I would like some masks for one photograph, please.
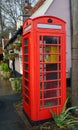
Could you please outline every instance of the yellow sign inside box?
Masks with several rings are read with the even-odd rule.
[[[45,62],[52,62],[55,63],[53,62],[58,62],[59,58],[60,57],[56,54],[59,52],[59,48],[56,46],[50,46],[45,48],[45,53],[47,53],[45,56]]]

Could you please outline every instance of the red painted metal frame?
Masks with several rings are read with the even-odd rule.
[[[58,115],[61,111],[63,106],[66,99],[66,34],[65,25],[66,23],[62,20],[58,18],[51,16],[40,16],[42,17],[32,18],[34,19],[29,18],[26,20],[25,21],[23,25],[22,47],[23,57],[23,89],[22,87],[23,93],[23,107],[25,112],[28,116],[30,120],[35,121],[44,120],[52,117],[49,111],[51,109]],[[40,79],[40,63],[43,67],[45,63],[46,65],[46,70],[48,66],[48,65],[54,63],[47,61],[49,62],[44,62],[43,60],[42,64],[40,61],[40,37],[42,37],[42,39],[44,39],[45,35],[47,37],[49,36],[58,38],[59,36],[60,40],[60,45],[56,44],[58,45],[54,45],[58,48],[58,46],[59,46],[60,50],[57,55],[59,56],[61,60],[57,62],[56,63],[58,69],[59,65],[58,65],[59,63],[61,67],[60,67],[61,69],[52,70],[52,74],[54,70],[54,72],[57,73],[58,77],[57,79],[49,80],[47,75],[50,75],[47,73],[51,73],[51,71],[47,71],[46,77],[46,81],[48,85],[48,82],[53,82],[51,83],[58,81],[59,85],[58,88],[52,88],[50,89],[46,88],[45,90],[45,85],[44,74],[43,74],[45,70],[44,70],[42,66],[42,79]],[[42,28],[36,26],[39,24],[61,25],[61,29]],[[47,99],[43,96],[50,91],[54,91],[55,92],[59,91],[59,96],[51,97],[47,98]],[[45,106],[45,100],[51,101],[49,100],[53,99],[51,100],[55,99],[59,101],[58,102],[60,101],[60,104],[56,103],[56,105]],[[43,51],[41,55],[44,60],[44,56],[45,55],[47,54],[44,54],[44,40],[43,40],[42,41]],[[48,19],[52,19],[52,23],[48,23]],[[42,90],[40,90],[40,80],[42,84]],[[46,46],[49,46],[49,49],[51,45],[47,44]],[[40,103],[42,100],[42,105],[40,105]],[[59,73],[60,75],[60,80],[59,78]],[[26,50],[28,47],[28,51]],[[42,97],[41,99],[41,95],[42,93]],[[29,39],[28,40],[28,41],[25,40]],[[56,54],[55,52],[54,56]],[[50,56],[52,55],[50,54],[49,54]],[[26,53],[24,52],[27,51]],[[27,42],[29,43],[26,43]]]

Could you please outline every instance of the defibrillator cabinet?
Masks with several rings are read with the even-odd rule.
[[[64,103],[66,99],[66,30],[65,25],[67,24],[63,20],[53,16],[41,16],[39,17],[33,18],[29,18],[24,21],[23,28],[22,43],[23,63],[23,83],[22,87],[23,95],[23,107],[26,114],[32,122],[33,121],[39,121],[51,118],[51,116],[50,109],[58,115],[61,111],[63,107]]]

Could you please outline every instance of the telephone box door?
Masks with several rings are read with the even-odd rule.
[[[37,71],[37,77],[40,76],[40,79],[38,83],[39,85],[37,86],[40,86],[38,92],[40,92],[39,99],[38,114],[39,118],[41,118],[45,117],[45,118],[49,116],[49,111],[48,113],[49,108],[52,108],[53,112],[54,110],[56,114],[59,114],[61,111],[63,104],[63,102],[66,100],[63,98],[67,97],[65,95],[65,87],[64,89],[65,83],[65,52],[65,48],[64,39],[63,35],[53,34],[53,36],[50,32],[50,34],[42,33],[44,34],[39,34],[38,36],[39,46],[39,50],[37,55],[39,56],[39,65],[37,69],[39,70],[39,74]],[[37,64],[38,66],[38,63]]]

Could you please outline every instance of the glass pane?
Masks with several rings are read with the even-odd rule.
[[[27,62],[28,60],[28,56],[26,56],[28,55],[24,56],[24,61]]]
[[[45,74],[44,72],[44,75],[43,80],[54,80],[62,78],[61,77],[61,76],[60,72],[48,72],[47,74],[47,70]],[[41,75],[40,76],[41,78]]]
[[[53,71],[58,70],[58,64],[46,64],[46,71]]]
[[[61,103],[60,99],[53,99],[49,100],[45,100],[44,103],[44,107],[54,106],[61,105]]]
[[[40,64],[40,71],[41,73],[43,69],[45,71],[43,72],[50,71],[54,71],[59,69],[57,68],[61,65],[59,64],[47,64],[43,63],[45,64]]]
[[[24,64],[24,69],[27,70],[28,70],[28,66],[29,68],[28,64]]]
[[[49,89],[58,88],[59,86],[59,81],[54,81],[50,82],[44,82],[44,87],[45,89]]]
[[[42,44],[42,41],[43,37],[41,35],[40,37],[39,41],[40,39],[40,44]]]
[[[59,55],[60,51],[59,47],[55,46],[46,46],[44,49],[44,61],[47,62],[59,62]]]
[[[24,47],[24,54],[28,54],[28,47]]]
[[[40,99],[42,99],[42,90],[40,93]]]
[[[40,108],[42,108],[42,99],[40,102]]]
[[[24,84],[25,86],[29,86],[29,82],[26,80],[24,80]]]
[[[27,45],[28,43],[28,38],[25,38],[24,40],[24,44]]]
[[[27,72],[24,72],[24,76],[27,80],[29,77]]]
[[[25,100],[27,104],[29,104],[29,100],[26,96]]]
[[[44,36],[43,39],[45,44],[60,44],[60,37],[54,36]]]
[[[25,90],[27,96],[29,96],[29,92],[26,88],[26,92]]]
[[[44,94],[44,98],[48,98],[61,96],[61,91],[59,90],[48,90],[50,91],[45,91]]]
[[[40,82],[40,90],[42,90],[42,82]]]
[[[49,73],[45,73],[44,76],[44,80],[53,80],[58,79],[58,73],[56,72],[53,72]]]
[[[43,62],[43,55],[40,55],[40,62]]]
[[[59,55],[47,54],[45,55],[44,56],[44,62],[53,62],[51,63],[59,62]]]

